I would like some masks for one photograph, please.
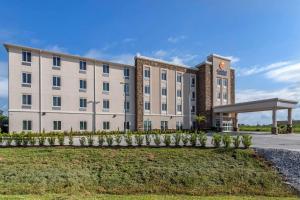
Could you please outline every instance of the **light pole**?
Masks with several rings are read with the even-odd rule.
[[[123,124],[124,128],[124,133],[126,134],[127,129],[126,125],[127,127],[127,121],[126,123],[127,118],[126,120],[127,105],[127,103],[126,99],[127,101],[126,97],[127,97],[125,85],[127,84],[124,82],[120,82],[121,86],[122,84],[124,88],[123,89],[125,98],[124,96],[124,126]]]

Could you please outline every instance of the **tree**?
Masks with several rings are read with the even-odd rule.
[[[206,122],[206,117],[203,115],[197,115],[195,118],[196,123],[197,121],[197,129],[199,129],[201,124],[205,122]]]

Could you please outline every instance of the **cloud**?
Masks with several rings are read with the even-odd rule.
[[[154,52],[154,56],[157,57],[161,58],[162,57],[166,56],[167,54],[167,52],[163,50],[158,50]]]
[[[0,78],[0,98],[7,98],[8,94],[8,79],[6,78]]]
[[[127,53],[123,54],[117,54],[115,55],[109,54],[101,50],[95,49],[90,49],[84,56],[86,57],[98,59],[103,60],[107,60],[118,63],[124,64],[128,64],[133,65],[134,63],[134,57],[135,55]]]
[[[231,56],[223,56],[225,57],[229,59],[230,59],[232,64],[236,63],[240,61],[240,58],[239,57]]]
[[[67,53],[67,49],[59,46],[60,45],[49,45],[45,47],[46,50],[51,51],[63,53]]]
[[[299,63],[289,64],[291,65],[286,65],[276,69],[266,72],[266,77],[275,81],[279,82],[296,83],[300,83],[300,61]]]
[[[182,36],[175,36],[177,37],[173,36],[171,36],[166,40],[171,43],[176,43],[187,38],[185,35],[180,35]]]
[[[267,72],[271,70],[284,67],[292,63],[292,61],[279,61],[281,62],[276,62],[268,65],[266,66],[255,65],[251,67],[247,68],[238,68],[238,75],[241,76],[248,76],[263,73]]]

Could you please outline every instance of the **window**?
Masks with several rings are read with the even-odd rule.
[[[109,65],[107,64],[103,64],[103,74],[104,74],[108,75],[109,73]]]
[[[162,96],[167,96],[167,88],[162,88]]]
[[[147,101],[145,103],[145,109],[146,111],[150,111],[150,103],[151,102]]]
[[[226,87],[228,86],[228,80],[227,79],[223,79],[223,86]]]
[[[196,96],[195,98],[195,92],[193,90],[192,95],[192,100],[195,100]]]
[[[53,66],[56,67],[60,67],[61,65],[61,58],[57,56],[53,56]]]
[[[183,105],[179,104],[177,106],[177,112],[182,112],[182,106]]]
[[[177,90],[177,97],[182,97],[182,91],[181,90]]]
[[[32,105],[32,96],[30,95],[24,94],[26,95],[22,95],[22,104],[24,105],[28,105],[26,106],[31,105]]]
[[[80,98],[80,108],[86,108],[87,106],[87,99],[85,98]]]
[[[145,122],[144,120],[144,131],[151,131],[152,129],[152,122],[150,120],[146,120]]]
[[[144,69],[144,78],[150,78],[150,67],[149,69],[148,67]]]
[[[61,97],[59,96],[53,96],[53,107],[61,107]]]
[[[217,95],[218,100],[222,99],[221,98],[221,92],[218,92]]]
[[[217,78],[217,85],[220,86],[222,85],[222,79],[221,78]]]
[[[145,85],[144,90],[145,94],[149,95],[150,93],[150,85]]]
[[[192,106],[191,109],[191,113],[195,113],[195,106]]]
[[[163,69],[161,76],[161,80],[167,80],[167,72],[164,70]]]
[[[60,87],[61,85],[61,77],[57,76],[53,76],[52,83],[53,83],[53,87]]]
[[[124,85],[124,91],[125,95],[129,95],[129,85],[130,84],[126,83]]]
[[[103,100],[103,109],[104,111],[108,111],[110,107],[110,103],[109,100],[105,99],[107,100]]]
[[[176,124],[176,130],[182,130],[183,128],[183,123],[181,121],[177,121]]]
[[[124,127],[126,130],[130,130],[130,123],[131,122],[127,121],[125,122],[124,123]]]
[[[30,120],[23,120],[23,129],[24,131],[28,130],[28,131],[32,130],[32,121]]]
[[[227,92],[224,92],[223,95],[223,100],[227,100],[228,97]]]
[[[86,90],[87,88],[87,81],[85,80],[80,80],[80,89],[82,90]]]
[[[80,121],[80,130],[87,130],[87,121]]]
[[[182,82],[182,74],[177,74],[177,82],[180,83]]]
[[[23,72],[22,75],[22,83],[25,84],[30,85],[31,83],[31,73],[29,73]]]
[[[168,121],[161,121],[161,130],[164,131],[168,129]]]
[[[22,61],[25,62],[31,62],[31,52],[29,51],[22,51]]]
[[[165,111],[166,113],[167,109],[167,103],[162,103],[162,111]]]
[[[109,130],[110,128],[110,122],[108,121],[104,121],[103,124],[103,129],[105,130]]]
[[[109,83],[107,82],[103,82],[103,91],[105,92],[109,92],[110,88],[109,90]]]
[[[124,76],[125,78],[129,78],[129,74],[130,74],[129,68],[124,68],[124,72],[123,70]]]
[[[53,130],[61,130],[61,121],[53,121]]]
[[[131,102],[128,101],[124,102],[124,109],[127,113],[129,111],[130,107],[130,103]]]
[[[196,78],[192,77],[191,82],[191,87],[195,87],[195,79]]]
[[[80,67],[80,71],[86,71],[86,61],[80,61],[79,64]]]

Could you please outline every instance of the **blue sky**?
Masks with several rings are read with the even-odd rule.
[[[128,63],[133,61],[132,57],[138,53],[147,56],[158,58],[177,63],[182,63],[192,66],[202,61],[212,52],[233,58],[232,66],[236,69],[237,78],[236,85],[236,96],[238,102],[259,99],[277,97],[300,100],[300,0],[247,0],[243,1],[237,0],[220,1],[216,0],[171,0],[138,0],[124,1],[120,0],[86,1],[43,1],[20,1],[11,0],[1,1],[0,14],[0,43],[6,42],[25,45],[52,50]],[[7,54],[4,48],[0,48],[0,109],[7,110]],[[245,114],[240,115],[240,121],[244,123],[271,123],[270,111],[261,113]],[[294,118],[300,119],[300,109],[295,109]],[[278,119],[286,119],[286,113],[281,111]]]

